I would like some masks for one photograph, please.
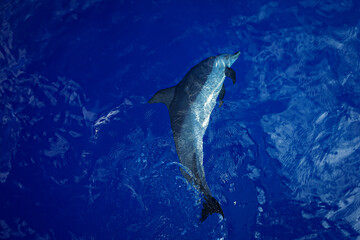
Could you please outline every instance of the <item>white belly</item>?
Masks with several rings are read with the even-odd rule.
[[[191,109],[194,117],[197,125],[205,132],[206,129],[209,123],[210,116],[216,104],[218,96],[223,84],[225,77],[223,71],[213,71],[209,76],[199,95],[197,96],[196,101],[192,104]]]

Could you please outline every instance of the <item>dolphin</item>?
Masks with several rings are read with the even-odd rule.
[[[225,93],[224,83],[225,77],[230,77],[235,85],[236,79],[236,74],[234,70],[230,68],[234,62],[238,59],[240,52],[233,54],[224,54],[207,58],[192,68],[176,86],[160,90],[147,102],[151,103],[164,103],[167,107],[169,112],[172,130],[177,152],[180,162],[184,167],[180,169],[183,176],[190,183],[194,184],[197,190],[201,192],[204,198],[203,207],[200,221],[202,222],[210,215],[214,213],[219,213],[224,217],[223,211],[218,201],[212,195],[205,178],[203,163],[203,137],[208,126],[211,113],[215,107],[217,98],[219,97],[219,106],[222,106]]]

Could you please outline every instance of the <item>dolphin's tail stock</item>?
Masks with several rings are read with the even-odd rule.
[[[205,202],[203,203],[203,207],[200,221],[202,222],[210,215],[214,213],[218,213],[222,215],[224,218],[224,214],[220,205],[218,201],[213,197],[209,195],[205,195],[204,198]]]

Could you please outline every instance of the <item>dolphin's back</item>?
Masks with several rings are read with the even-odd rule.
[[[154,95],[149,101],[149,103],[164,103],[168,108],[171,116],[170,105],[173,105],[173,109],[181,108],[182,106],[187,107],[196,100],[196,96],[200,93],[203,86],[212,70],[213,65],[214,63],[215,57],[209,57],[193,67],[183,78],[176,86],[160,90],[154,94]]]
[[[212,71],[215,59],[215,57],[209,57],[193,67],[183,78],[178,84],[179,88],[186,89],[187,87],[190,92],[191,90],[191,95],[189,94],[187,95],[193,96],[197,96],[200,92]],[[191,100],[195,101],[195,98]]]
[[[176,132],[180,132],[179,126],[182,126],[183,122],[189,111],[196,101],[197,98],[201,92],[208,78],[212,71],[215,59],[215,57],[211,57],[204,60],[192,68],[175,87],[175,93],[169,108],[169,112],[173,130]]]
[[[171,125],[174,135],[181,132],[185,128],[189,128],[190,123],[183,125],[185,119],[191,111],[189,110],[194,104],[198,96],[201,92],[208,78],[212,71],[215,59],[215,57],[209,57],[198,64],[191,69],[176,86],[170,88],[159,90],[149,101],[149,103],[164,103],[168,108],[170,117]]]

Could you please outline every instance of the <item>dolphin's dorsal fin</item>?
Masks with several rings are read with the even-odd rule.
[[[154,103],[163,103],[169,108],[174,96],[175,88],[176,87],[170,87],[172,88],[168,88],[160,90],[156,93],[155,92],[154,96],[147,102],[151,104]]]

